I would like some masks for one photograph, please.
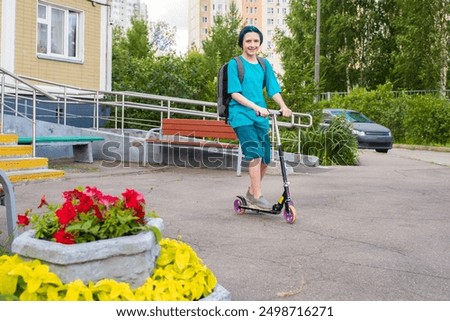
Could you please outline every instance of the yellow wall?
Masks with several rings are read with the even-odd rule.
[[[2,19],[3,15],[1,14],[3,14],[2,9],[2,1],[0,1],[0,43],[1,43],[2,27]],[[1,45],[0,47],[0,56],[1,58],[2,50]]]
[[[15,73],[19,74],[77,87],[92,89],[100,89],[100,51],[101,17],[101,5],[93,6],[89,1],[71,0],[52,0],[47,2],[51,4],[61,5],[65,7],[83,11],[84,13],[84,58],[82,63],[60,61],[38,58],[36,52],[37,30],[37,0],[21,0],[16,2],[16,22],[15,55]]]

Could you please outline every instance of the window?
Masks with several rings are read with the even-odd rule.
[[[41,57],[46,57],[54,59],[60,59],[78,61],[82,60],[81,53],[81,22],[82,14],[81,12],[40,3],[38,6],[37,29],[37,54]]]

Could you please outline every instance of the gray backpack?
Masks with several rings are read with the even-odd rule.
[[[217,108],[219,117],[225,118],[225,122],[227,122],[228,116],[228,106],[231,100],[231,96],[228,92],[228,63],[224,63],[219,70],[218,74],[217,87],[218,98],[217,103]],[[243,82],[244,74],[244,66],[242,61],[240,57],[234,57],[237,64],[238,72],[238,76],[241,83]],[[259,63],[263,69],[265,76],[266,68],[265,61],[262,57],[257,57]],[[265,85],[265,79],[264,81],[263,88]]]

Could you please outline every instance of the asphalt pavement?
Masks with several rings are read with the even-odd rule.
[[[234,214],[233,203],[236,195],[245,193],[249,182],[246,173],[239,178],[233,170],[204,169],[171,167],[140,167],[134,164],[112,167],[107,163],[80,164],[69,162],[59,162],[51,165],[66,170],[66,177],[56,181],[34,182],[15,186],[16,207],[19,213],[38,205],[43,193],[51,204],[62,201],[62,191],[85,185],[95,186],[107,193],[118,195],[128,188],[133,188],[143,193],[146,198],[148,210],[155,210],[164,221],[163,237],[178,238],[192,246],[207,266],[211,268],[221,285],[231,293],[232,300],[312,300],[316,301],[363,300],[403,301],[408,300],[450,300],[450,153],[442,152],[402,150],[396,148],[385,154],[368,151],[360,151],[360,165],[306,168],[289,176],[291,194],[297,213],[297,222],[287,225],[282,215]],[[280,175],[267,175],[263,183],[263,194],[275,203],[283,191],[282,180]],[[3,206],[0,210],[0,225],[4,235],[6,231],[6,220]]]

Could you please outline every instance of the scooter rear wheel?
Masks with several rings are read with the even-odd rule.
[[[288,205],[288,210],[285,209],[283,213],[283,215],[287,223],[292,224],[295,222],[297,214],[297,212],[294,206],[292,205]]]
[[[245,213],[245,209],[240,206],[245,205],[243,201],[239,198],[236,198],[234,202],[234,209],[235,213],[239,215],[243,215]]]

